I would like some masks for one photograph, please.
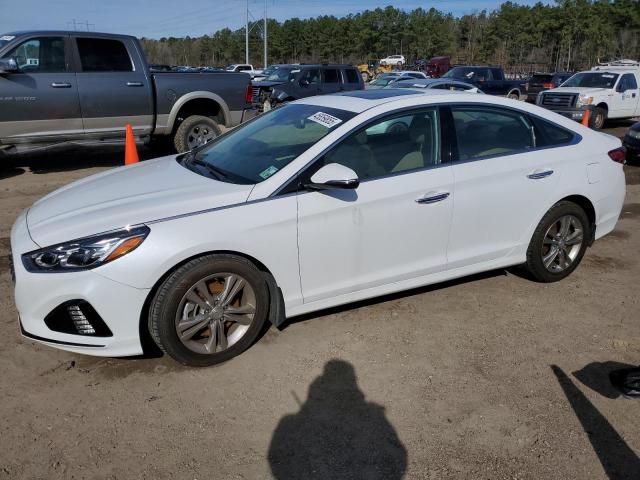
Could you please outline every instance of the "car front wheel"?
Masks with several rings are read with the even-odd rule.
[[[236,255],[220,254],[200,257],[186,263],[170,275],[159,288],[151,304],[148,322],[149,332],[159,348],[177,361],[185,365],[199,367],[211,365],[226,361],[241,353],[252,344],[260,333],[268,316],[269,304],[268,288],[262,273],[249,261]]]
[[[587,216],[582,208],[574,203],[562,200],[548,211],[538,225],[530,242],[527,252],[526,268],[536,280],[547,283],[558,281],[566,277],[574,271],[581,261],[585,253],[591,233],[591,227]]]

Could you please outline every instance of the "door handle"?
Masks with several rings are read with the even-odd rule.
[[[143,83],[141,82],[127,82],[126,85],[130,87],[142,87],[143,85]]]
[[[446,199],[450,196],[450,192],[442,192],[435,194],[429,193],[424,196],[419,198],[415,200],[416,203],[423,204],[429,204],[436,203],[442,201]]]
[[[548,177],[554,173],[554,171],[552,170],[547,170],[545,171],[536,171],[532,173],[527,175],[527,178],[534,180],[541,179]]]
[[[51,82],[51,87],[56,88],[70,88],[73,86],[69,83],[63,82],[53,82],[52,84]]]

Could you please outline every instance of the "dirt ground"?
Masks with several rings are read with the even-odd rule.
[[[120,164],[123,153],[117,148],[75,148],[22,156],[0,170],[0,452],[0,479],[381,479],[640,479],[640,402],[619,398],[606,381],[610,369],[640,363],[640,256],[640,167],[626,167],[628,188],[625,207],[616,230],[590,248],[581,267],[565,281],[550,285],[536,284],[513,271],[498,271],[305,317],[280,330],[272,328],[250,350],[224,365],[205,369],[187,369],[166,358],[102,359],[67,353],[39,345],[20,336],[8,268],[9,230],[18,213],[44,194],[71,181]],[[611,132],[620,134],[627,125],[617,125]]]

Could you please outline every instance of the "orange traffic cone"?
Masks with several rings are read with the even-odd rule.
[[[131,125],[127,123],[126,127],[125,148],[125,165],[135,164],[139,162],[139,159],[135,142],[133,133],[133,129]]]
[[[582,120],[581,122],[583,126],[589,127],[590,111],[588,108],[583,114]]]

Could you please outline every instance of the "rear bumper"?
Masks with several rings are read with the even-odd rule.
[[[640,139],[636,139],[632,138],[627,135],[623,140],[623,145],[627,151],[627,162],[632,163],[640,163]]]

